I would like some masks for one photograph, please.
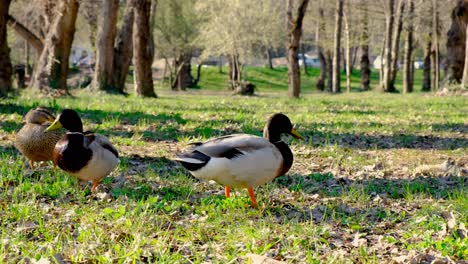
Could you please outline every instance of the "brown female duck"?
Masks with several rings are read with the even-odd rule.
[[[45,131],[47,128],[55,119],[52,113],[46,108],[38,107],[38,108],[30,110],[26,115],[24,119],[26,123],[16,134],[15,143],[16,148],[29,160],[29,164],[31,168],[35,168],[34,163],[37,162],[52,160],[52,155],[55,145],[64,134],[64,132],[59,130],[53,131]]]

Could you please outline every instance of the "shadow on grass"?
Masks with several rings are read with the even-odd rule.
[[[144,120],[151,127],[142,133],[143,140],[150,142],[164,140],[173,141],[178,137],[202,137],[206,138],[234,133],[242,133],[241,127],[249,133],[256,129],[261,134],[263,124],[256,128],[245,127],[241,120],[224,119],[206,120],[193,120],[182,118],[181,113],[169,114],[162,113],[154,115],[141,112],[126,112],[76,109],[83,118],[91,120],[94,124],[101,124],[103,119],[114,119],[121,125],[137,125]],[[410,133],[402,133],[391,135],[386,135],[358,133],[346,133],[324,132],[317,129],[329,126],[331,130],[337,126],[347,129],[352,129],[358,126],[373,128],[378,131],[383,124],[372,122],[368,124],[349,123],[315,123],[307,124],[308,130],[300,131],[313,146],[337,145],[343,147],[357,149],[396,149],[401,148],[450,150],[468,147],[468,139],[461,137],[443,137],[431,135],[418,135]],[[116,127],[112,129],[104,129],[100,128],[96,131],[105,135],[117,136],[131,139],[135,132],[129,131],[124,127]],[[446,124],[436,124],[432,127],[437,131],[465,132],[468,127],[463,123],[448,123]],[[24,114],[31,108],[12,104],[0,104],[0,113],[15,113]],[[2,121],[2,128],[8,132],[20,129],[21,124],[9,121]],[[189,122],[194,123],[199,121],[200,126],[192,130],[180,130],[179,127]],[[365,115],[371,115],[373,111],[364,111],[356,110],[354,114]],[[213,111],[212,107],[207,106],[196,109],[201,111],[208,110]],[[58,106],[51,106],[52,111],[59,112]],[[212,127],[230,127],[225,129],[216,129]],[[237,106],[232,109],[242,109]]]
[[[468,177],[464,176],[445,175],[430,177],[421,176],[409,179],[351,179],[346,177],[336,178],[332,175],[315,173],[307,176],[297,175],[286,175],[273,180],[276,186],[293,191],[319,195],[319,197],[306,201],[299,207],[292,204],[277,200],[272,200],[266,213],[274,216],[280,221],[297,221],[301,222],[310,221],[317,223],[338,219],[344,224],[354,226],[361,231],[363,221],[375,223],[391,219],[393,223],[403,220],[408,212],[402,212],[402,206],[417,207],[418,205],[411,202],[417,196],[429,197],[436,200],[441,199],[450,199],[456,192],[463,192],[468,186]],[[365,206],[358,208],[352,205],[358,205],[361,200],[364,204],[369,203],[376,206]],[[393,204],[399,204],[399,209]]]
[[[442,137],[430,135],[401,134],[387,135],[374,135],[354,133],[339,133],[315,131],[301,131],[301,135],[302,133],[312,145],[317,147],[329,145],[337,145],[343,147],[355,149],[397,149],[401,148],[418,149],[427,149],[450,150],[468,147],[468,139],[464,138],[460,138]]]

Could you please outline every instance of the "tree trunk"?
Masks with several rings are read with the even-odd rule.
[[[399,48],[400,38],[403,27],[403,18],[405,6],[405,0],[400,0],[398,4],[398,10],[396,16],[398,18],[396,21],[394,36],[392,44],[392,48],[391,55],[392,59],[391,70],[391,79],[390,86],[391,84],[390,90],[392,91],[396,91],[396,90],[394,86],[396,78],[398,71],[398,66]]]
[[[134,58],[135,72],[134,76],[136,93],[140,96],[145,97],[157,97],[154,91],[152,75],[152,71],[153,53],[150,44],[150,39],[152,36],[150,26],[150,18],[151,0],[130,0],[134,1],[135,13],[133,36],[133,40],[134,50],[133,48]]]
[[[45,43],[44,48],[34,71],[34,76],[31,83],[31,86],[41,89],[52,88],[67,90],[67,78],[69,66],[69,57],[75,31],[75,23],[77,16],[79,5],[79,0],[64,0],[59,4],[58,12],[55,16],[54,21],[49,29]]]
[[[197,64],[197,69],[196,73],[197,71],[196,77],[193,81],[193,87],[196,87],[198,84],[200,80],[201,76],[201,70],[203,65],[201,61],[200,61],[198,65]]]
[[[344,0],[337,0],[336,3],[335,25],[334,44],[333,64],[332,87],[332,93],[340,93],[340,64],[341,36],[342,26],[343,8],[343,4]]]
[[[370,89],[369,84],[370,86],[370,72],[369,49],[369,38],[368,15],[368,10],[366,1],[361,3],[361,4],[364,9],[363,21],[362,22],[363,28],[361,40],[361,54],[360,63],[361,79],[360,77],[361,90],[366,91]]]
[[[465,38],[466,40],[466,26],[468,23],[468,0],[459,0],[451,15],[451,19],[452,21],[450,29],[447,34],[447,40],[446,44],[447,50],[446,60],[447,66],[447,73],[444,79],[444,87],[452,84],[459,84],[462,79],[465,60],[464,62],[466,46]]]
[[[265,53],[267,61],[267,65],[266,66],[270,69],[274,69],[272,61],[271,51],[270,48],[266,47]]]
[[[383,42],[380,52],[380,61],[379,78],[380,86],[382,86],[383,79],[384,73],[384,55],[385,51],[386,41],[385,36]]]
[[[344,13],[345,36],[346,42],[345,52],[346,62],[346,89],[347,93],[350,93],[351,89],[351,53],[350,32],[350,24],[349,26],[350,20],[349,22],[350,16],[350,12],[349,3],[347,6],[347,12]]]
[[[308,67],[306,61],[305,51],[304,44],[300,44],[301,54],[302,52],[302,58],[301,58],[303,63],[304,75],[308,75]]]
[[[468,63],[465,63],[463,72],[463,76],[461,84],[461,88],[468,88]],[[466,35],[465,48],[465,62],[468,62],[468,34],[464,34]],[[467,23],[466,29],[467,31],[465,32],[468,32],[468,25]]]
[[[423,76],[422,91],[426,92],[431,91],[431,51],[432,43],[430,39],[430,37],[427,41],[424,51],[423,71]]]
[[[433,83],[432,87],[434,91],[439,89],[439,78],[440,74],[439,59],[439,40],[438,42],[439,34],[439,29],[438,31],[439,23],[439,22],[438,0],[433,0],[432,5],[433,3],[433,9],[432,7],[433,13],[433,18],[432,22],[433,26],[432,32],[433,40],[433,50],[432,57]]]
[[[10,58],[10,49],[7,42],[7,20],[9,8],[11,0],[0,0],[0,97],[7,95],[8,91],[12,89],[12,66]]]
[[[176,58],[175,63],[175,68],[178,69],[175,77],[174,90],[178,90],[176,89],[187,90],[185,89],[193,86],[193,78],[191,74],[191,62],[192,54],[189,50],[181,54]]]
[[[333,73],[333,57],[330,50],[328,48],[325,55],[326,60],[327,72],[328,77],[327,82],[327,90],[328,92],[332,92],[333,82],[333,77],[332,79]]]
[[[318,56],[320,64],[320,74],[318,78],[317,79],[316,86],[318,90],[323,91],[324,91],[325,87],[325,81],[327,77],[327,66],[323,48],[322,46],[321,39],[324,35],[325,27],[324,14],[324,10],[320,7],[318,11],[319,15],[319,18],[317,22],[316,37],[317,48]]]
[[[134,12],[133,1],[127,1],[127,5],[124,14],[123,18],[122,25],[119,31],[114,44],[113,64],[112,79],[112,86],[116,91],[120,93],[125,94],[125,84],[129,69],[132,60],[133,52],[133,44],[132,40],[134,19]]]
[[[32,32],[25,26],[19,22],[13,17],[9,15],[7,17],[8,21],[8,25],[19,35],[33,47],[36,51],[37,56],[40,56],[44,47],[44,43],[43,42],[37,35]]]
[[[286,45],[288,65],[288,87],[289,85],[288,93],[290,97],[299,97],[300,91],[300,75],[298,59],[298,51],[300,43],[300,40],[302,33],[303,18],[304,18],[309,0],[300,0],[297,10],[297,15],[294,19],[293,14],[293,10],[294,0],[288,0],[287,5],[286,22],[287,40]]]
[[[394,8],[395,0],[388,0],[388,4],[387,9],[385,13],[386,17],[386,22],[385,43],[384,60],[383,79],[381,84],[383,92],[394,92],[394,88],[391,83],[391,75],[392,53],[392,34],[394,22]]]
[[[406,30],[406,35],[404,51],[403,77],[403,93],[409,93],[413,92],[413,86],[412,79],[413,81],[412,72],[412,68],[413,60],[412,62],[413,40],[413,27],[414,5],[414,0],[408,0],[409,8],[408,14],[408,18]]]
[[[119,3],[119,0],[103,0],[101,10],[101,20],[99,26],[97,40],[96,62],[94,78],[92,87],[97,90],[109,91],[113,91],[112,83],[114,59],[114,42],[116,34],[116,27]]]
[[[230,88],[232,90],[236,89],[237,81],[239,78],[239,72],[238,65],[239,55],[235,54],[233,54],[228,57],[229,72]]]
[[[219,56],[218,68],[218,72],[221,73],[223,73],[223,69],[222,66],[223,68],[223,63],[222,56]]]

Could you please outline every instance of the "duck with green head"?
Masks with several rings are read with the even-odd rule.
[[[69,131],[57,142],[53,151],[53,160],[56,165],[63,170],[73,175],[81,180],[92,181],[93,185],[91,189],[94,192],[100,180],[110,174],[116,167],[119,161],[118,151],[107,138],[99,134],[88,132],[83,132],[83,125],[81,119],[76,111],[69,109],[64,109],[57,117],[53,123],[47,129],[47,131],[53,131],[62,127]]]
[[[288,134],[299,139],[303,138],[294,128],[289,118],[285,115],[280,113],[276,113],[269,118],[265,126],[262,137],[246,134],[236,134],[215,138],[202,143],[194,143],[195,146],[188,151],[177,155],[177,160],[197,178],[208,180],[213,180],[225,186],[225,196],[229,199],[231,187],[238,188],[247,188],[253,206],[257,206],[253,188],[271,181],[275,178],[284,174],[289,171],[293,163],[293,153],[285,142],[281,140],[281,134]]]

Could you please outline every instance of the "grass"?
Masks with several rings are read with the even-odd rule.
[[[278,74],[259,85],[260,91],[279,92],[253,97],[223,96],[219,94],[159,92],[159,99],[143,99],[132,96],[126,98],[113,95],[96,95],[74,89],[75,98],[40,99],[28,91],[14,98],[5,99],[0,102],[0,219],[0,262],[14,263],[43,260],[79,262],[120,263],[148,262],[157,263],[245,263],[247,254],[257,254],[292,263],[381,263],[404,258],[403,262],[422,262],[425,257],[467,260],[467,238],[463,236],[463,228],[468,224],[466,158],[468,144],[466,118],[468,108],[464,97],[438,97],[427,94],[379,94],[371,92],[335,95],[307,93],[300,99],[292,100],[281,96],[282,85],[268,87],[286,73],[278,68]],[[286,113],[305,137],[304,142],[285,138],[295,154],[295,162],[290,172],[269,184],[256,188],[260,209],[251,209],[246,190],[235,190],[230,200],[224,198],[222,185],[196,180],[170,159],[189,142],[232,133],[249,133],[260,135],[266,118],[275,111]],[[48,165],[35,171],[29,169],[26,162],[13,146],[14,134],[21,126],[21,118],[29,109],[39,105],[46,106],[57,112],[64,107],[73,108],[81,114],[86,128],[108,136],[122,154],[119,168],[100,185],[98,194],[91,194],[88,186],[83,186],[67,174]],[[268,74],[259,70],[248,74],[248,78],[260,79]],[[455,226],[450,226],[446,214],[454,215]],[[212,82],[219,86],[220,79]]]
[[[288,71],[286,67],[277,67],[272,70],[267,68],[246,66],[243,73],[245,80],[249,81],[255,84],[258,91],[263,92],[283,92],[287,90],[288,86],[287,82],[288,78]],[[199,85],[202,89],[206,89],[220,91],[224,90],[228,87],[229,71],[225,66],[220,74],[218,67],[212,66],[202,67],[202,70]],[[308,68],[308,75],[304,74],[303,68],[301,66],[301,81],[302,93],[312,93],[317,91],[316,86],[316,80],[319,75],[320,71],[318,68]],[[358,69],[354,69],[351,75],[351,85],[352,91],[360,91],[360,73]],[[419,91],[421,87],[423,72],[422,70],[415,70],[415,91]],[[371,83],[370,84],[371,87],[377,87],[379,80],[379,75],[378,70],[372,68],[370,79]],[[401,70],[397,76],[395,84],[396,88],[401,91],[402,89],[402,81]],[[346,77],[342,72],[341,79],[343,88],[345,91]],[[193,75],[196,76],[195,67],[193,70]]]

